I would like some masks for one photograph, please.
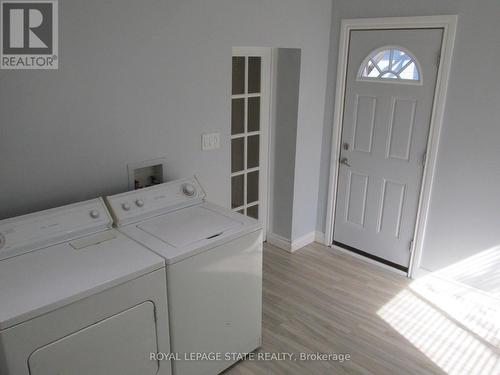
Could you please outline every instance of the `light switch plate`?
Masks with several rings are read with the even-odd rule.
[[[202,135],[202,150],[206,151],[208,150],[212,150],[219,149],[220,147],[220,134],[218,133],[208,133]]]

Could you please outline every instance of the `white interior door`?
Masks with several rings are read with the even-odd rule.
[[[232,64],[231,130],[231,206],[232,210],[257,219],[263,223],[265,234],[267,223],[268,179],[268,143],[270,100],[269,96],[271,63],[270,62],[270,50],[266,48],[252,48],[241,47],[233,49]]]
[[[334,226],[334,244],[364,255],[406,271],[409,264],[411,244],[413,239],[429,130],[442,38],[442,29],[430,29],[380,30],[365,30],[351,31],[346,83],[336,208]]]

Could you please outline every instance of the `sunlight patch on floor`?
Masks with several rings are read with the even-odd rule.
[[[500,374],[500,300],[462,284],[446,280],[431,274],[414,282],[380,309],[377,313],[383,319],[444,371],[448,374],[461,374],[495,375]]]
[[[473,256],[451,265],[433,274],[438,275],[443,278],[450,280],[454,280],[486,292],[491,296],[495,296],[500,298],[500,246],[496,246],[482,251]]]

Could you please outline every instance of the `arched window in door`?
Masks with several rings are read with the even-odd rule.
[[[398,82],[405,81],[408,83],[421,83],[421,76],[418,62],[410,52],[401,47],[381,47],[372,52],[366,57],[361,66],[358,73],[358,79],[363,80],[369,80],[391,82]]]

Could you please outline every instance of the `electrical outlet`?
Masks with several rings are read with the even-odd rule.
[[[207,134],[203,134],[202,137],[202,150],[206,151],[208,150],[212,150],[219,149],[220,147],[220,134],[218,133],[209,133]]]

